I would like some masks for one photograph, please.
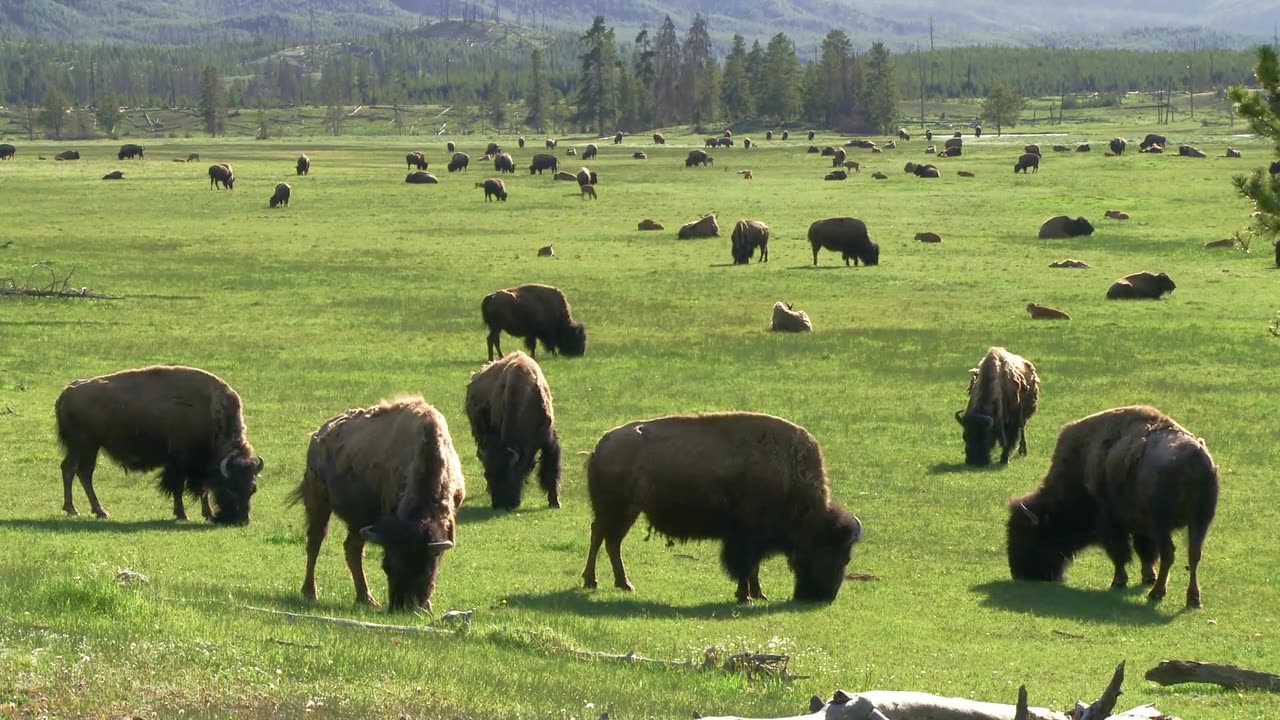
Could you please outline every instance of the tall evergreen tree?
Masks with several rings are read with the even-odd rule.
[[[1254,132],[1274,142],[1273,157],[1280,158],[1280,64],[1275,47],[1261,46],[1257,51],[1256,77],[1261,87],[1261,91],[1251,91],[1241,86],[1231,87],[1229,94],[1237,113],[1248,122]],[[1258,212],[1254,224],[1258,231],[1275,242],[1280,241],[1280,175],[1271,173],[1269,167],[1261,167],[1249,176],[1240,175],[1233,178],[1233,183],[1239,192],[1251,201]],[[1280,267],[1280,244],[1276,245],[1276,265]]]
[[[682,60],[680,44],[676,34],[674,23],[668,14],[665,18],[654,44],[656,74],[654,95],[655,99],[655,119],[657,125],[662,126],[682,119],[681,110],[682,106],[681,77]]]
[[[108,95],[97,99],[95,103],[94,117],[100,130],[107,135],[114,138],[116,134],[116,129],[123,116],[120,110],[118,102],[114,97]]]
[[[818,67],[820,87],[823,99],[822,120],[826,127],[843,129],[851,127],[856,102],[854,94],[852,44],[848,36],[841,30],[831,30],[822,42]]]
[[[748,58],[745,40],[741,34],[734,34],[730,52],[724,60],[721,95],[724,112],[728,120],[732,122],[752,117],[755,111],[754,95],[748,65]]]
[[[763,84],[764,90],[759,101],[759,114],[770,116],[780,121],[788,121],[798,116],[800,108],[800,81],[802,77],[801,69],[794,45],[790,38],[783,33],[777,33],[770,39],[764,54],[763,71]]]
[[[713,120],[715,107],[714,80],[714,61],[707,19],[699,13],[695,18],[689,29],[683,49],[682,78],[682,89],[686,100],[685,115],[696,125]]]
[[[56,140],[61,140],[66,126],[68,109],[68,103],[65,97],[57,87],[52,87],[44,94],[43,107],[39,117],[39,121],[48,136]]]
[[[547,81],[544,67],[543,50],[536,48],[531,51],[530,59],[531,77],[530,85],[526,99],[526,107],[525,124],[541,131],[545,124],[550,88]]]
[[[211,135],[219,135],[225,132],[226,101],[225,88],[222,75],[215,66],[210,65],[205,67],[202,73],[200,92],[200,103],[199,107],[206,131]]]
[[[897,87],[893,74],[893,63],[888,49],[880,42],[875,42],[866,56],[865,81],[863,92],[863,112],[867,125],[879,132],[888,132],[894,127],[897,114],[896,107]]]
[[[507,121],[507,92],[502,72],[494,72],[487,89],[486,110],[490,121],[495,130],[500,130]]]
[[[655,89],[657,77],[656,60],[656,53],[650,41],[647,28],[642,28],[635,40],[632,58],[632,74],[635,79],[634,122],[637,128],[649,128],[655,126]]]
[[[581,38],[585,50],[579,57],[581,64],[581,73],[577,87],[577,122],[593,127],[600,136],[615,129],[617,124],[617,76],[618,54],[614,32],[606,27],[604,16],[596,16],[590,29]]]

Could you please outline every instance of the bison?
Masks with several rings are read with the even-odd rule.
[[[1151,133],[1146,135],[1140,145],[1140,149],[1145,149],[1153,145],[1163,146],[1167,145],[1167,139],[1165,136],[1153,133]]]
[[[74,150],[66,150],[55,155],[54,158],[57,161],[64,161],[79,160],[80,156],[79,152]]]
[[[837,168],[842,167],[843,163],[847,161],[847,152],[842,148],[838,148],[832,156],[832,167]]]
[[[640,160],[647,160],[648,156],[646,152],[641,151],[633,152],[633,159]]]
[[[538,341],[553,355],[562,354],[570,358],[584,355],[587,340],[585,327],[573,319],[569,305],[562,291],[554,287],[536,284],[526,284],[497,291],[483,298],[481,305],[482,319],[488,328],[487,349],[490,362],[496,355],[501,356],[500,333],[505,330],[509,334],[523,338],[528,353],[535,358]]]
[[[771,318],[770,331],[777,332],[812,332],[812,322],[805,311],[795,311],[793,305],[778,301],[773,307]]]
[[[816,132],[812,130],[809,130],[807,134],[808,139],[811,143],[814,140]]]
[[[556,149],[558,142],[558,140],[549,138],[545,140],[545,145],[546,149],[551,150]]]
[[[1078,553],[1090,545],[1103,545],[1114,567],[1111,589],[1123,590],[1129,582],[1126,569],[1135,548],[1141,565],[1141,582],[1151,586],[1147,599],[1156,603],[1165,597],[1175,554],[1172,531],[1188,528],[1188,562],[1190,575],[1186,596],[1187,607],[1202,607],[1197,568],[1210,524],[1214,518],[1219,491],[1218,468],[1203,441],[1153,406],[1131,406],[1109,409],[1066,424],[1060,432],[1048,471],[1036,491],[1010,500],[1006,549],[1013,579],[1061,582],[1066,568]]]
[[[430,599],[436,583],[441,556],[456,544],[457,511],[465,500],[465,478],[444,416],[418,396],[389,400],[368,408],[354,408],[325,421],[311,437],[302,481],[290,496],[290,504],[303,503],[306,529],[306,570],[301,592],[307,600],[317,599],[315,568],[332,513],[336,513],[348,528],[344,546],[346,561],[354,583],[356,603],[378,606],[368,587],[363,568],[364,543],[380,544],[384,550],[383,568],[388,580],[388,603],[391,610],[431,609]]]
[[[1151,145],[1140,149],[1140,153],[1160,154],[1164,153],[1164,147],[1159,144],[1153,144]]]
[[[714,212],[701,217],[697,220],[688,222],[684,224],[678,229],[677,234],[678,239],[694,239],[718,236],[718,221]]]
[[[16,155],[16,147],[11,144],[5,143],[0,145],[0,160],[8,160],[13,159]]]
[[[520,149],[524,149],[526,144],[526,139],[522,136],[518,136],[518,146]]]
[[[144,148],[140,145],[130,143],[122,145],[118,153],[118,160],[135,159],[144,159]]]
[[[835,251],[839,251],[847,267],[851,257],[856,267],[860,261],[867,266],[879,265],[879,245],[869,238],[867,228],[863,221],[852,217],[833,217],[816,221],[808,228],[808,237],[813,253],[813,263],[816,267],[819,250],[824,248]]]
[[[596,560],[601,544],[605,544],[617,588],[633,590],[619,553],[622,541],[640,514],[645,514],[652,530],[675,539],[721,539],[721,565],[737,582],[736,599],[742,603],[766,599],[757,575],[762,560],[777,553],[785,554],[794,576],[794,596],[797,601],[832,603],[837,597],[853,547],[861,535],[861,522],[831,499],[830,486],[817,440],[802,427],[769,415],[735,412],[658,418],[630,423],[604,433],[587,461],[588,492],[593,514],[589,552],[583,574],[584,587],[596,589]]]
[[[93,476],[100,449],[128,472],[145,472],[159,468],[158,489],[172,497],[174,517],[186,521],[183,493],[201,499],[203,516],[217,524],[247,524],[250,518],[251,502],[263,464],[247,440],[240,397],[225,381],[203,370],[177,366],[158,366],[124,371],[69,383],[55,402],[57,434],[65,453],[61,466],[64,486],[64,511],[70,515],[78,515],[72,497],[72,481],[77,475],[96,517],[110,517],[94,492]]]
[[[773,131],[771,130],[767,130],[766,133],[766,140],[768,141],[772,141],[773,139]]]
[[[1089,221],[1083,217],[1071,218],[1064,215],[1050,218],[1043,223],[1038,232],[1038,238],[1043,239],[1066,239],[1075,237],[1091,235],[1095,230]]]
[[[291,193],[291,186],[286,183],[278,183],[275,187],[274,192],[269,201],[270,208],[276,208],[281,206],[288,207]]]
[[[495,171],[505,173],[514,173],[516,168],[512,157],[509,153],[503,152],[497,155],[494,159],[494,165]]]
[[[646,218],[642,220],[638,223],[638,231],[659,231],[664,229],[664,226],[659,222],[655,220]]]
[[[231,191],[234,187],[235,179],[233,170],[231,165],[223,163],[210,166],[208,170],[211,189],[216,189],[219,184]]]
[[[299,176],[308,176],[311,165],[311,159],[305,154],[301,154],[296,161],[296,174]]]
[[[495,142],[489,142],[486,147],[485,154],[490,156],[495,157],[503,152],[502,148]]]
[[[531,175],[535,174],[542,174],[544,170],[550,170],[554,173],[558,168],[558,158],[552,154],[546,154],[540,153],[534,155],[530,163],[529,170]]]
[[[185,162],[199,161],[200,157],[199,153],[190,153],[186,158]]]
[[[770,235],[770,227],[762,221],[742,219],[736,223],[731,236],[731,253],[735,264],[748,264],[758,247],[759,251],[759,262],[768,262],[768,243]]]
[[[944,144],[944,148],[963,147],[963,139],[958,135],[955,137],[949,138],[945,140]]]
[[[1041,155],[1041,147],[1037,144],[1028,144],[1024,146],[1024,153],[1034,154],[1037,155]]]
[[[686,160],[686,167],[692,167],[699,165],[705,166],[715,164],[713,159],[704,150],[689,150]]]
[[[1039,382],[1035,367],[1030,361],[1001,347],[991,347],[977,367],[972,369],[968,392],[969,402],[966,410],[955,412],[955,418],[962,427],[965,447],[965,463],[972,466],[985,466],[991,464],[991,454],[997,440],[1001,447],[1000,464],[1006,464],[1016,443],[1019,455],[1026,455],[1025,425],[1036,412],[1039,392]]]
[[[124,171],[117,170],[108,173],[103,176],[101,180],[120,180],[124,179]]]
[[[718,142],[719,138],[714,137],[704,138],[704,148],[714,148],[718,147]]]
[[[1033,302],[1027,304],[1026,309],[1030,318],[1034,320],[1071,320],[1070,314],[1064,311],[1057,309],[1040,305]]]
[[[407,154],[405,160],[406,158],[407,170],[415,167],[419,170],[425,170],[428,168],[429,164],[422,152],[414,151]]]
[[[1117,156],[1122,156],[1126,150],[1127,142],[1124,138],[1117,137],[1110,140],[1109,142],[1109,146],[1112,153]]]
[[[524,482],[533,470],[535,456],[540,456],[538,472],[539,485],[546,492],[549,506],[560,508],[561,447],[555,425],[551,391],[538,363],[523,352],[517,351],[485,366],[473,374],[467,388],[465,406],[479,459],[483,463],[488,491],[494,509],[514,510],[520,506]]]
[[[593,200],[598,199],[597,192],[595,186],[590,184],[582,184],[580,187],[580,195],[581,199],[585,200],[589,198]]]
[[[615,133],[613,141],[615,145],[622,144],[624,136],[620,130]]]
[[[438,178],[432,174],[424,171],[414,171],[406,176],[405,183],[416,184],[439,184]]]
[[[597,173],[585,167],[583,167],[576,173],[575,178],[580,186],[594,185],[598,183],[598,177]]]
[[[1077,152],[1091,152],[1091,145],[1088,143],[1081,143],[1076,146],[1074,150]]]
[[[576,174],[565,171],[557,171],[553,176],[556,181],[567,181],[576,182],[577,178]]]
[[[899,140],[905,141],[909,141],[910,137],[909,133],[904,128],[900,128],[897,132],[897,136]]]
[[[465,153],[458,152],[453,154],[450,161],[447,165],[447,172],[465,171],[468,169],[470,157]]]
[[[1029,168],[1033,172],[1038,172],[1038,168],[1041,156],[1039,154],[1027,152],[1020,156],[1014,167],[1015,174],[1021,171],[1026,174]]]
[[[940,178],[940,171],[936,166],[929,164],[918,165],[914,168],[913,172],[916,177],[923,178]]]
[[[824,175],[824,181],[842,181],[847,179],[848,175],[844,170],[834,170]]]
[[[1184,157],[1203,158],[1207,157],[1206,153],[1193,146],[1187,145],[1181,145],[1178,152],[1179,156]]]
[[[784,142],[785,141],[789,140],[789,131],[785,130],[782,133],[781,138]]]
[[[665,145],[665,137],[660,133],[655,132],[652,137],[654,145]]]
[[[503,180],[496,178],[490,178],[481,183],[477,183],[477,187],[484,189],[486,202],[489,202],[495,195],[500,201],[505,202],[508,196]]]
[[[717,139],[716,144],[720,147],[732,147],[735,145],[735,141],[730,137],[722,137]]]
[[[1156,274],[1146,271],[1141,271],[1117,279],[1107,290],[1106,298],[1110,300],[1117,299],[1159,299],[1164,295],[1170,293],[1176,289],[1176,283],[1165,273]]]
[[[743,149],[748,150],[752,147],[753,143],[752,139],[749,137],[745,137],[747,138],[743,138]]]
[[[962,147],[957,145],[958,146],[947,147],[940,153],[938,153],[938,157],[957,157],[962,156],[963,152]]]
[[[588,144],[582,153],[581,158],[585,161],[595,158],[598,154],[598,145],[594,144]]]
[[[446,144],[446,151],[451,154],[456,152],[456,144],[452,141],[448,141]]]

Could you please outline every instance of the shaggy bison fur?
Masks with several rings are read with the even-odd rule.
[[[563,293],[555,287],[536,284],[527,284],[497,291],[485,297],[481,305],[482,319],[489,329],[487,348],[490,362],[496,355],[501,356],[500,335],[502,331],[523,339],[529,355],[536,357],[537,342],[541,341],[543,347],[554,355],[559,353],[571,358],[584,355],[587,340],[585,327],[573,319],[569,305]]]
[[[144,159],[144,148],[140,145],[130,143],[122,145],[118,153],[118,160],[135,159]]]
[[[1015,444],[1020,455],[1026,455],[1025,426],[1036,411],[1039,393],[1039,381],[1034,365],[1029,361],[1000,347],[991,347],[977,366],[970,371],[969,402],[966,409],[955,413],[956,420],[962,427],[965,447],[966,465],[985,466],[991,464],[991,453],[998,441],[1001,447],[1000,464],[1007,464]]]
[[[768,262],[768,243],[770,235],[770,227],[762,221],[744,219],[737,222],[731,236],[731,253],[735,264],[748,264],[755,251],[759,249],[759,262]]]
[[[311,165],[311,160],[307,155],[303,154],[297,158],[296,165],[296,174],[299,176],[308,176]]]
[[[813,264],[817,265],[819,250],[823,248],[840,252],[847,267],[852,257],[854,266],[858,265],[859,261],[868,266],[878,265],[879,257],[879,245],[870,239],[865,223],[861,220],[850,217],[834,217],[816,221],[809,226],[808,237],[813,253]]]
[[[516,168],[512,156],[508,153],[503,152],[498,154],[494,159],[494,165],[495,171],[505,173],[514,173]]]
[[[1123,138],[1118,137],[1110,140],[1109,145],[1111,151],[1114,155],[1119,156],[1123,155],[1127,147],[1127,141]]]
[[[211,189],[216,189],[218,184],[231,191],[234,187],[235,179],[232,167],[228,164],[214,164],[208,170]]]
[[[470,158],[466,153],[457,152],[452,155],[450,162],[447,165],[447,172],[465,171],[468,169]]]
[[[278,183],[275,187],[273,194],[269,201],[270,208],[284,207],[288,207],[291,193],[291,186],[286,183]]]
[[[530,163],[529,168],[530,174],[542,174],[544,170],[550,170],[554,173],[558,168],[558,158],[551,154],[538,153],[534,155]]]
[[[493,197],[497,197],[501,201],[506,202],[508,195],[505,187],[505,183],[499,178],[490,178],[477,185],[484,189],[486,202],[489,202]]]
[[[1144,150],[1154,145],[1158,145],[1162,147],[1167,145],[1167,138],[1162,135],[1152,133],[1146,135],[1140,145],[1140,149]]]
[[[429,164],[422,152],[416,151],[407,154],[406,157],[407,170],[415,167],[419,170],[425,170],[428,168]]]

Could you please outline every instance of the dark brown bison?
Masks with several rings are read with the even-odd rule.
[[[1089,221],[1083,217],[1071,218],[1064,215],[1054,217],[1047,220],[1042,224],[1038,232],[1038,238],[1043,239],[1066,239],[1075,237],[1091,235],[1095,230]]]
[[[770,235],[770,227],[762,221],[744,219],[736,222],[731,238],[731,252],[734,264],[748,264],[755,251],[759,249],[759,262],[768,262],[768,243]]]
[[[411,184],[439,184],[438,178],[432,174],[424,171],[415,171],[410,173],[406,177],[405,182]]]
[[[661,145],[665,144],[665,137],[660,133],[655,132],[652,137],[653,143],[657,145]]]
[[[931,143],[933,138],[933,133],[931,129],[927,129],[925,134],[926,138],[926,141]]]
[[[769,131],[766,131],[766,141],[772,141],[773,139],[773,133],[771,130],[767,130]]]
[[[975,138],[981,138],[983,131],[983,129],[981,125],[974,125],[974,134]]]
[[[834,157],[836,154],[836,148],[833,146],[825,146],[820,150],[820,155],[824,157]]]
[[[743,146],[745,150],[749,150],[752,147],[753,143],[752,139],[749,137],[745,137],[747,138],[743,138]]]
[[[1179,156],[1184,157],[1203,158],[1207,157],[1206,153],[1193,146],[1187,145],[1181,145],[1178,152]]]
[[[1088,143],[1081,143],[1076,146],[1075,149],[1076,152],[1091,152],[1091,145]]]
[[[718,142],[719,138],[714,137],[704,138],[704,147],[709,148],[714,148],[718,147]]]
[[[963,155],[963,150],[961,146],[946,147],[942,152],[937,154],[938,157],[959,157]]]
[[[1117,156],[1123,155],[1127,147],[1127,141],[1123,138],[1117,137],[1109,141],[1109,146],[1112,153]]]
[[[488,492],[495,509],[514,510],[520,506],[524,482],[532,471],[536,456],[540,455],[538,477],[540,486],[547,494],[549,506],[560,508],[559,493],[561,470],[561,449],[556,429],[550,389],[537,362],[524,353],[517,351],[487,365],[473,374],[467,388],[465,406],[479,458],[484,466]]]
[[[1038,155],[1041,155],[1041,147],[1037,144],[1029,144],[1024,146],[1024,153],[1030,153]]]
[[[102,179],[105,180],[120,180],[124,179],[124,172],[119,170],[110,172],[104,175]]]
[[[575,174],[575,178],[579,185],[582,186],[593,185],[598,184],[598,174],[590,169],[583,167]]]
[[[1014,167],[1015,174],[1020,171],[1026,174],[1028,170],[1038,173],[1038,167],[1040,163],[1041,156],[1039,154],[1027,152],[1020,156]]]
[[[824,181],[842,181],[847,179],[848,175],[846,171],[842,170],[833,170],[824,176]]]
[[[853,547],[861,536],[861,523],[831,498],[830,485],[817,441],[807,430],[775,416],[736,412],[685,416],[670,416],[629,423],[603,434],[587,462],[588,491],[593,514],[590,545],[583,577],[585,588],[597,588],[596,558],[603,543],[612,566],[615,587],[633,591],[620,555],[621,543],[640,514],[644,514],[653,531],[679,540],[720,539],[722,567],[737,581],[736,599],[742,603],[765,599],[758,576],[760,561],[774,554],[785,554],[795,578],[794,596],[797,601],[831,603],[837,597]]]
[[[502,148],[495,142],[489,142],[486,147],[485,154],[490,156],[495,157],[503,152]]]
[[[832,167],[838,168],[843,166],[843,164],[847,159],[847,154],[844,148],[839,148],[832,154]]]
[[[567,171],[557,171],[554,175],[554,179],[557,181],[569,181],[576,182],[577,178],[575,174]]]
[[[140,145],[130,143],[122,145],[118,153],[118,160],[135,159],[144,159],[144,148]]]
[[[617,131],[614,136],[613,141],[615,145],[622,144],[624,137],[622,131]]]
[[[488,327],[487,348],[490,362],[496,355],[501,356],[500,334],[503,330],[512,335],[524,338],[525,348],[534,358],[539,340],[547,351],[575,358],[584,354],[587,340],[585,327],[573,319],[569,305],[563,293],[555,287],[536,284],[527,284],[494,292],[483,299],[481,306],[482,319]]]
[[[186,158],[185,162],[199,161],[200,157],[199,153],[190,153]]]
[[[1269,168],[1269,173],[1273,176],[1280,175],[1280,160],[1276,160],[1271,162]]]
[[[491,178],[477,184],[477,188],[484,188],[486,203],[496,196],[501,201],[506,202],[508,195],[503,180],[496,178]]]
[[[900,128],[897,133],[898,139],[904,141],[909,141],[911,136],[904,128]]]
[[[809,141],[811,142],[814,140],[815,136],[815,131],[811,130],[809,130],[807,136]]]
[[[716,140],[716,144],[720,147],[732,147],[736,144],[732,137],[721,137]]]
[[[529,167],[531,175],[536,174],[542,174],[544,170],[550,170],[554,173],[558,168],[558,158],[551,154],[535,154],[532,159]]]
[[[646,152],[641,151],[633,152],[633,159],[642,160],[647,160],[648,156]]]
[[[1158,145],[1162,147],[1167,145],[1167,139],[1165,136],[1153,133],[1151,133],[1146,135],[1140,145],[1140,149],[1145,149],[1153,145]]]
[[[705,166],[714,164],[714,159],[702,150],[690,150],[686,159],[686,167],[692,167],[699,165]]]
[[[1208,530],[1215,514],[1219,488],[1218,469],[1204,442],[1154,407],[1132,406],[1103,411],[1065,425],[1059,435],[1049,469],[1035,492],[1010,500],[1007,532],[1009,568],[1014,579],[1060,582],[1070,561],[1089,545],[1103,545],[1114,566],[1111,589],[1121,590],[1129,583],[1126,569],[1135,548],[1141,564],[1142,583],[1152,586],[1147,598],[1152,602],[1164,599],[1175,554],[1172,531],[1187,527],[1189,578],[1185,605],[1196,609],[1202,605],[1197,571]]]
[[[581,155],[581,158],[585,161],[595,158],[598,154],[598,146],[593,143],[592,144],[588,144]]]
[[[926,164],[924,165],[916,165],[913,170],[914,175],[921,178],[940,178],[940,172],[937,167],[931,164]]]
[[[789,131],[785,130],[782,133],[781,140],[785,141],[789,140]]]
[[[447,165],[447,172],[465,171],[468,169],[470,157],[465,153],[458,152],[453,154],[450,161]]]
[[[1000,347],[991,347],[977,367],[972,369],[968,391],[969,401],[966,409],[955,413],[956,420],[963,428],[966,464],[976,466],[985,466],[991,464],[991,453],[998,441],[1001,448],[1000,464],[1006,464],[1015,445],[1020,455],[1026,455],[1025,426],[1036,411],[1039,393],[1039,381],[1034,365],[1029,361]]]
[[[1176,283],[1165,273],[1155,274],[1147,271],[1143,271],[1125,276],[1116,280],[1108,289],[1106,295],[1107,299],[1158,299],[1176,289]]]
[[[289,204],[291,193],[291,186],[286,183],[278,183],[275,187],[274,192],[269,201],[270,208],[287,207]]]
[[[233,170],[231,165],[223,163],[210,166],[208,170],[211,189],[216,189],[219,184],[230,191],[234,188],[235,179]]]
[[[311,165],[311,159],[306,154],[302,154],[297,158],[296,165],[296,172],[298,176],[308,176]]]
[[[16,147],[11,144],[5,143],[0,145],[0,160],[8,160],[13,159],[16,155]]]
[[[429,164],[422,152],[414,151],[407,154],[405,160],[406,158],[407,170],[415,167],[419,170],[425,170],[428,168]]]
[[[856,267],[860,261],[867,266],[879,265],[879,245],[869,238],[867,228],[863,221],[852,217],[834,217],[816,221],[809,226],[808,237],[813,253],[813,264],[817,265],[818,251],[823,248],[840,252],[847,266],[851,257]]]
[[[524,136],[518,136],[518,147],[521,149],[525,148],[526,140]]]
[[[559,140],[549,138],[545,140],[545,145],[546,149],[552,150],[556,148]]]
[[[503,152],[498,154],[494,159],[494,165],[495,171],[505,173],[514,173],[516,168],[512,156],[508,153]]]
[[[446,150],[448,153],[452,153],[456,152],[456,144],[452,141],[448,141],[446,144]]]
[[[144,472],[160,468],[159,489],[172,498],[174,517],[186,521],[183,493],[201,499],[203,516],[219,524],[248,524],[252,499],[263,464],[246,439],[240,396],[221,379],[202,370],[186,367],[157,366],[125,371],[70,383],[54,403],[58,437],[66,453],[61,466],[64,488],[64,510],[71,515],[78,514],[72,499],[72,481],[77,474],[96,517],[110,517],[94,492],[93,476],[100,449],[128,472]]]
[[[963,147],[963,140],[957,133],[957,136],[950,138],[946,139],[944,143],[944,148]]]
[[[78,151],[72,150],[67,150],[62,152],[61,152],[54,156],[55,161],[66,161],[79,160],[80,158]]]
[[[306,570],[301,592],[306,599],[313,600],[318,596],[314,568],[334,512],[348,527],[344,547],[346,561],[354,583],[356,603],[378,606],[369,590],[363,568],[364,545],[370,541],[384,548],[383,568],[387,576],[389,610],[428,609],[437,578],[441,556],[456,544],[457,511],[465,500],[465,479],[444,416],[418,396],[385,401],[375,407],[351,409],[324,422],[311,437],[303,480],[290,496],[290,504],[304,503],[306,531]]]

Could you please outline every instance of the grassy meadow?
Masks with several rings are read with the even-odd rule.
[[[474,183],[490,176],[478,135],[460,142],[474,162],[466,175],[445,173],[444,138],[169,139],[147,143],[147,160],[117,162],[118,142],[80,142],[81,162],[37,161],[71,145],[18,142],[18,158],[0,165],[0,279],[45,286],[52,275],[119,300],[0,299],[0,717],[269,717],[556,718],[688,718],[691,711],[761,716],[794,715],[833,690],[902,689],[1011,702],[1024,682],[1034,704],[1059,708],[1097,695],[1119,659],[1130,667],[1122,708],[1149,702],[1187,720],[1273,718],[1276,696],[1193,685],[1164,689],[1140,678],[1162,658],[1196,659],[1280,672],[1280,557],[1275,550],[1277,349],[1266,327],[1279,308],[1270,244],[1258,239],[1249,253],[1200,247],[1246,225],[1249,209],[1228,180],[1271,159],[1264,144],[1189,125],[1161,132],[1218,156],[1230,141],[1245,159],[1102,154],[1107,138],[1127,134],[1134,150],[1146,127],[1094,125],[1060,136],[966,139],[964,157],[942,161],[939,181],[903,175],[905,161],[926,161],[922,136],[886,153],[849,152],[864,168],[846,182],[822,182],[830,160],[807,154],[803,137],[717,151],[714,169],[684,169],[683,158],[699,137],[600,145],[598,202],[580,201],[576,186],[525,170],[540,141],[518,151],[507,203],[487,203]],[[865,523],[850,569],[879,579],[847,583],[829,608],[790,603],[791,575],[780,556],[760,569],[769,602],[739,608],[713,543],[666,546],[636,526],[622,547],[636,594],[614,590],[605,562],[598,592],[580,589],[590,523],[581,458],[602,432],[632,419],[721,408],[775,413],[807,427],[821,441],[835,495]],[[287,620],[246,607],[425,625],[436,620],[355,609],[336,517],[320,560],[318,603],[302,602],[302,510],[284,502],[302,475],[308,434],[336,412],[403,392],[420,393],[448,417],[470,486],[456,548],[444,557],[434,608],[475,610],[470,629],[453,636],[402,634]],[[1110,565],[1099,548],[1082,555],[1064,585],[1011,583],[1004,556],[1005,501],[1040,481],[1060,425],[1101,409],[1153,403],[1205,439],[1221,467],[1223,491],[1200,570],[1206,608],[1183,611],[1185,539],[1181,533],[1168,601],[1151,608],[1139,589],[1109,593]],[[267,463],[247,528],[176,522],[151,480],[100,462],[96,486],[112,520],[93,520],[77,483],[78,518],[64,517],[51,405],[67,381],[157,362],[195,365],[224,377],[243,397],[250,440]],[[484,294],[527,281],[560,286],[590,334],[584,359],[539,357],[552,388],[565,456],[564,509],[551,511],[531,481],[520,512],[493,514],[462,410],[466,379],[486,358],[479,303]],[[954,412],[965,405],[969,369],[994,344],[1031,358],[1042,377],[1040,409],[1027,428],[1029,455],[998,468],[967,470]],[[789,654],[793,683],[723,673],[579,659],[572,649],[699,661],[707,647]],[[849,269],[829,251],[812,268],[807,225],[832,214],[862,217],[881,246],[881,266]],[[1113,278],[1143,269],[1170,273],[1179,289],[1162,302],[1106,302]],[[732,267],[728,235],[739,217],[771,224],[770,262]],[[812,316],[815,333],[788,337],[765,332],[773,301],[785,299]],[[1057,213],[1090,217],[1098,232],[1077,240],[1036,240],[1038,224]],[[677,241],[676,227],[709,211],[719,212],[720,239]],[[405,185],[403,153],[423,149],[441,185]],[[1009,169],[1028,140],[1047,150],[1038,174],[1014,176]],[[212,161],[235,165],[236,190],[211,192],[205,170]],[[1070,323],[1031,322],[1022,308],[1032,301],[1071,312]],[[365,565],[375,597],[386,595],[379,550],[371,548]],[[278,181],[294,185],[290,208],[270,211],[266,202]],[[1094,153],[1055,154],[1051,144],[1093,140]],[[1086,271],[1048,268],[1068,255],[1092,264]],[[310,177],[293,177],[299,151],[314,159]],[[122,588],[114,577],[127,567],[149,578]],[[636,232],[646,216],[666,224],[665,232]],[[944,235],[938,246],[912,239],[926,229]],[[1127,223],[1102,219],[1114,207],[1133,216]],[[202,163],[170,162],[199,151]],[[121,168],[124,182],[98,180]]]

